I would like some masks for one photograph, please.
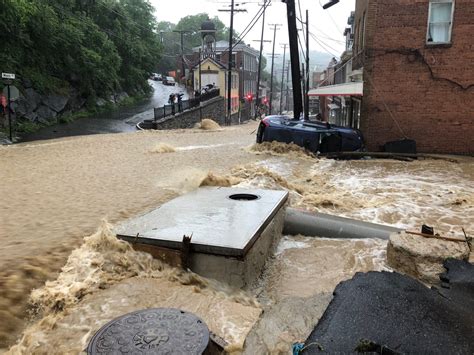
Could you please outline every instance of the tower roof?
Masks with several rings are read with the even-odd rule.
[[[216,31],[216,29],[215,25],[212,21],[208,20],[204,22],[203,22],[201,26],[201,31],[208,32]]]

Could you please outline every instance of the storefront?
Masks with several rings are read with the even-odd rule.
[[[361,100],[363,92],[363,82],[352,82],[342,84],[323,86],[310,90],[308,94],[310,98],[318,97],[320,102],[324,103],[325,107],[321,107],[321,113],[324,120],[334,124],[356,128],[359,128]]]

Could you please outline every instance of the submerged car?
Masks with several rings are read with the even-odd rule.
[[[320,121],[308,121],[296,120],[284,115],[272,115],[264,118],[259,125],[257,133],[257,143],[261,143],[265,141],[275,141],[285,143],[293,143],[315,153],[328,153],[346,151],[359,151],[364,149],[364,142],[363,137],[360,131],[356,129],[334,125]]]

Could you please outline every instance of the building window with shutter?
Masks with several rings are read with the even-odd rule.
[[[432,0],[429,4],[429,10],[428,23],[427,38],[426,40],[428,44],[443,44],[451,42],[451,37],[454,7],[454,0]]]

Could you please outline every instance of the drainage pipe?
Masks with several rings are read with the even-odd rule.
[[[354,238],[358,239],[363,238],[376,238],[388,240],[391,234],[402,231],[402,229],[383,225],[360,221],[321,213],[311,213],[287,207],[284,221],[283,234],[288,235],[295,235],[299,234],[307,236],[314,236],[330,238]]]

